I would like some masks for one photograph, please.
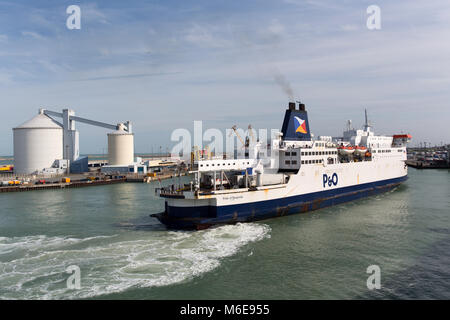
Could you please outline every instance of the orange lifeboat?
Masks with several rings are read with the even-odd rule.
[[[346,155],[353,154],[355,150],[355,148],[351,146],[341,146],[337,148],[339,153],[343,155]]]
[[[366,154],[368,151],[366,147],[360,146],[356,146],[355,149],[355,154],[362,156]]]

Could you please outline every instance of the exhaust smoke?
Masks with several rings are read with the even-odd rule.
[[[290,101],[294,101],[294,93],[289,82],[285,77],[285,76],[278,72],[275,72],[273,76],[275,81],[282,89],[284,93],[286,93]]]

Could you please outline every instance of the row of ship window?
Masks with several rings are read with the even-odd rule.
[[[337,154],[337,151],[307,151],[309,152],[304,151],[306,152],[301,152],[302,157],[303,156],[320,155],[333,155]]]
[[[225,163],[223,163],[223,166],[226,166],[227,164]],[[209,164],[206,164],[206,167],[209,167]],[[202,167],[205,165],[201,164],[200,167]],[[211,164],[211,166],[215,166],[215,164]],[[247,162],[247,166],[248,165],[251,163]],[[217,166],[220,166],[220,163],[218,163]],[[231,165],[231,163],[228,163],[228,165],[229,166]],[[237,163],[233,163],[232,165],[234,165]],[[244,163],[241,163],[245,165],[245,161]]]
[[[303,156],[320,155],[330,155],[337,154],[337,151],[307,151],[309,152],[304,151],[306,152],[301,152],[302,157]],[[285,152],[285,156],[297,156],[297,152]]]
[[[302,159],[301,164],[308,164],[323,163],[323,159],[315,159],[313,160],[303,160]],[[287,165],[297,165],[297,161],[295,160],[289,161],[291,160],[286,160],[285,163]]]
[[[381,153],[389,153],[392,151],[390,150],[377,150],[379,151],[375,150],[374,149],[374,153],[378,153],[376,152]]]
[[[387,150],[378,150],[378,153],[390,153],[393,151],[389,149]],[[397,153],[398,152],[400,153],[404,151],[401,149],[397,149]],[[377,150],[374,150],[374,153],[377,153]]]
[[[316,143],[315,146],[318,147],[325,147],[325,143]]]

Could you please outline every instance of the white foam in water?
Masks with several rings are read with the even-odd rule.
[[[265,224],[247,223],[245,224],[229,225],[196,232],[175,232],[171,231],[153,232],[131,232],[113,236],[103,236],[86,238],[37,236],[6,238],[0,236],[0,299],[63,299],[84,298],[125,291],[131,288],[163,286],[185,281],[210,271],[220,265],[221,259],[233,255],[246,244],[257,241],[269,236],[270,228]],[[66,281],[70,275],[64,271],[71,265],[78,265],[81,271],[81,289],[67,289]]]

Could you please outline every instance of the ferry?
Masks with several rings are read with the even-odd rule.
[[[408,168],[405,162],[407,158],[406,146],[412,136],[408,134],[398,134],[391,136],[375,135],[365,112],[365,123],[361,130],[352,128],[350,119],[342,137],[320,136],[316,138],[311,134],[305,104],[290,102],[284,116],[281,132],[277,133],[270,143],[270,152],[261,157],[261,143],[255,143],[251,157],[246,151],[244,158],[228,159],[198,159],[192,162],[192,181],[179,188],[172,186],[158,189],[159,196],[165,199],[165,212],[150,215],[171,229],[204,229],[215,225],[248,222],[306,212],[323,208],[381,193],[393,189],[407,179]]]

